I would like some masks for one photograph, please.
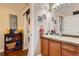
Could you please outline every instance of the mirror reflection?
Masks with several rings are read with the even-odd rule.
[[[53,34],[60,35],[79,35],[79,26],[78,28],[79,21],[78,23],[79,19],[79,11],[78,13],[79,9],[77,6],[79,6],[79,4],[75,3],[77,4],[73,3],[65,3],[61,4],[62,3],[58,4],[50,4],[49,7],[50,5],[49,10],[50,8],[49,14],[53,13],[52,14],[54,15],[51,15],[50,20],[48,25],[53,25],[51,26],[50,26],[50,30],[48,31],[52,31],[51,30],[55,33]]]

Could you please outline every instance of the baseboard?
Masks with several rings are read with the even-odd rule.
[[[0,50],[0,56],[4,56],[4,50]]]
[[[5,51],[0,49],[0,53],[3,52]]]

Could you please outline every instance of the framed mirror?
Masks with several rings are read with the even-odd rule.
[[[9,23],[10,29],[15,30],[17,30],[17,16],[15,15],[9,15],[9,19],[10,17],[9,21],[10,25]]]

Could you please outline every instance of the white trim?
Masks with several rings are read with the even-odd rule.
[[[28,48],[24,48],[21,50],[27,50],[29,48],[27,47]]]

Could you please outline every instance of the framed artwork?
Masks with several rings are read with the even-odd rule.
[[[47,15],[43,14],[43,19],[46,20],[46,16]]]
[[[43,20],[42,21],[42,16],[38,16],[38,22],[42,22]]]

